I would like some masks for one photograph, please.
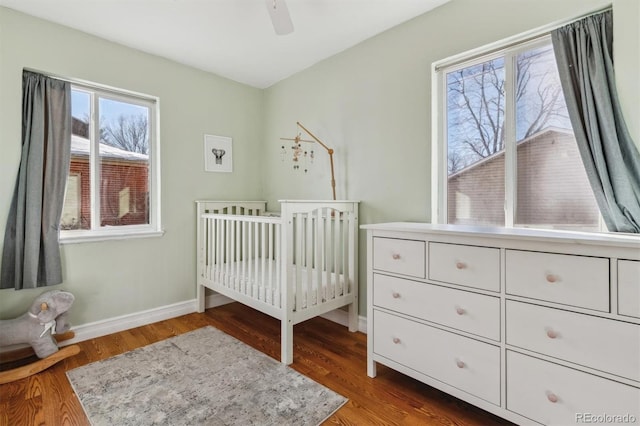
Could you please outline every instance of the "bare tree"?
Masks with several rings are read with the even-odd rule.
[[[448,162],[448,171],[449,175],[453,174],[465,167],[464,161],[457,151],[452,151],[454,152],[449,152],[447,160]]]
[[[104,131],[104,142],[112,146],[120,148],[127,151],[145,154],[148,154],[149,145],[148,140],[148,120],[146,116],[141,114],[135,115],[124,115],[120,114],[114,123],[109,123],[103,127]]]
[[[83,119],[76,117],[72,117],[72,134],[85,138],[89,138],[90,128],[90,119],[89,114],[84,114]],[[105,127],[100,127],[100,139],[105,140],[107,136]],[[101,122],[106,119],[102,118]]]
[[[504,59],[498,58],[447,74],[447,101],[449,158],[448,170],[451,174],[481,159],[491,156],[504,149],[505,137],[505,90]],[[516,131],[518,140],[524,139],[542,130],[553,123],[567,118],[563,96],[559,82],[549,68],[539,64],[554,56],[549,49],[538,49],[518,54],[515,64],[515,98],[517,113]]]
[[[516,65],[517,74],[516,89],[516,104],[520,105],[526,96],[526,102],[522,105],[527,111],[519,111],[523,117],[521,121],[522,129],[518,138],[524,139],[540,131],[558,119],[563,120],[568,119],[561,86],[557,75],[547,66],[538,71],[532,70],[538,60],[545,60],[543,56],[553,55],[549,49],[544,51],[532,51],[521,53],[518,57]]]
[[[457,139],[448,142],[461,145],[465,160],[476,158],[485,158],[503,149],[504,143],[504,84],[503,67],[500,62],[490,61],[475,66],[462,69],[448,75],[448,84],[449,96],[448,111],[450,119],[450,126],[455,125]]]

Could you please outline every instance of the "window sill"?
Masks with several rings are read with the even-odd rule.
[[[97,230],[89,231],[61,231],[59,241],[60,244],[72,244],[89,242],[93,242],[113,240],[121,240],[142,238],[163,237],[165,230],[157,230],[145,229],[143,230],[120,230],[116,231],[112,230],[104,231]]]

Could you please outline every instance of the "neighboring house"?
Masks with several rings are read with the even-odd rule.
[[[86,122],[79,119],[75,117],[72,117],[72,134],[87,138],[88,138],[89,134],[89,124]]]
[[[569,228],[566,224],[570,224],[575,228],[585,229],[591,226],[597,227],[599,218],[593,207],[595,201],[572,133],[555,128],[548,128],[517,143],[517,163],[518,171],[517,194],[518,194],[516,224]],[[449,223],[468,224],[489,224],[504,223],[504,175],[505,163],[504,150],[453,174],[448,177]],[[493,188],[502,188],[498,192]]]
[[[148,195],[149,185],[148,171],[149,167],[148,155],[123,150],[100,142],[99,148],[100,162],[100,181],[101,195],[100,206],[102,222],[100,226],[110,226],[144,224],[149,223]],[[61,224],[64,229],[89,229],[91,224],[91,208],[90,191],[91,179],[89,169],[90,144],[88,139],[74,134],[72,137],[70,170],[65,198],[65,207],[62,215]]]

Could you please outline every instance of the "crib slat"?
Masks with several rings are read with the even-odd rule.
[[[254,244],[253,259],[255,267],[254,276],[251,282],[251,291],[250,293],[252,298],[258,298],[258,292],[257,283],[259,279],[259,224],[256,222],[254,222],[253,230],[254,238]]]
[[[313,279],[313,261],[312,257],[313,253],[313,232],[314,222],[312,213],[308,213],[305,215],[306,227],[305,249],[306,253],[306,291],[306,304],[307,308],[314,304],[313,299],[314,292]]]
[[[219,271],[220,282],[224,285],[224,262],[226,238],[225,228],[226,222],[225,220],[220,220],[220,248]]]
[[[212,267],[213,261],[215,254],[213,250],[214,232],[213,228],[212,219],[207,218],[205,221],[207,232],[207,255],[206,259],[207,265],[207,278],[210,279],[212,278]]]
[[[276,271],[275,285],[276,287],[274,297],[275,303],[277,307],[282,308],[282,294],[281,287],[283,283],[283,276],[281,266],[281,256],[283,256],[282,247],[282,227],[280,224],[276,224],[275,227],[276,232],[275,243],[275,252],[276,254],[274,259],[275,263]]]
[[[265,284],[265,301],[270,304],[273,304],[273,252],[272,254],[273,246],[273,224],[267,224],[267,235],[268,239],[267,250],[267,257],[268,263],[267,280]]]
[[[203,269],[204,267],[203,273],[205,278],[209,278],[210,274],[209,270],[210,268],[210,239],[209,220],[210,219],[206,218],[202,220],[202,230],[204,237],[202,244],[203,246],[202,251],[203,249]]]
[[[236,254],[237,246],[237,221],[232,219],[231,224],[231,246],[229,255],[231,259],[229,260],[230,264],[230,276],[232,280],[231,288],[237,291],[238,285],[238,279],[236,271],[235,271],[238,259]]]
[[[326,234],[326,249],[327,251],[326,268],[324,271],[324,275],[325,275],[323,284],[327,287],[327,300],[332,299],[332,291],[330,283],[331,281],[331,271],[333,268],[333,259],[334,261],[332,240],[333,230],[332,232],[333,222],[331,216],[331,209],[327,207],[326,212],[327,221]]]
[[[296,241],[294,245],[295,249],[294,268],[295,273],[294,276],[294,281],[296,290],[295,293],[295,302],[296,312],[303,308],[303,297],[301,281],[301,268],[302,258],[303,236],[302,228],[303,230],[303,218],[301,213],[295,213],[295,224],[296,228],[294,233]]]
[[[247,228],[248,232],[247,259],[246,257],[247,271],[245,287],[245,294],[250,296],[251,292],[251,285],[253,273],[252,251],[253,245],[253,224],[249,223]]]
[[[224,221],[219,219],[218,218],[216,227],[217,233],[217,242],[218,250],[217,248],[216,271],[216,280],[220,282],[222,281],[222,259],[224,252],[224,231],[223,233],[224,225]]]
[[[358,221],[357,212],[352,212],[350,216],[349,241],[348,249],[349,257],[350,272],[348,284],[349,288],[349,293],[356,294],[357,297],[358,273],[357,265],[358,259],[358,252],[357,248],[358,242]]]
[[[317,232],[320,239],[318,249],[320,252],[320,264],[317,273],[317,279],[320,290],[320,296],[323,302],[327,300],[326,289],[323,275],[327,266],[326,253],[326,234],[328,225],[327,222],[327,209],[325,208],[318,209],[319,226]]]
[[[215,268],[214,273],[214,279],[219,282],[220,281],[219,268],[222,249],[221,245],[222,243],[221,239],[222,235],[221,230],[221,221],[218,219],[215,220],[216,236],[216,256],[214,268]]]
[[[325,287],[322,282],[322,272],[325,266],[324,264],[325,234],[325,221],[326,217],[322,208],[318,208],[317,211],[316,242],[316,246],[315,250],[316,254],[315,270],[316,276],[317,286],[320,292],[318,297],[323,299],[317,299],[319,304],[319,300],[324,300],[325,296]]]
[[[260,223],[261,233],[261,251],[260,255],[261,263],[261,278],[259,284],[259,292],[258,298],[263,301],[266,301],[265,293],[266,277],[266,230],[266,223]]]
[[[225,219],[224,223],[225,233],[225,244],[224,267],[224,281],[227,287],[233,288],[233,284],[231,283],[230,276],[231,276],[230,271],[231,266],[229,257],[231,252],[231,243],[232,239],[231,234],[231,221]]]
[[[212,281],[215,277],[215,265],[217,253],[216,246],[217,235],[216,230],[216,226],[215,219],[210,219],[210,228],[211,240],[210,242],[211,252],[209,260],[210,260],[210,272],[209,277]]]
[[[241,245],[241,231],[240,227],[241,223],[240,221],[235,221],[234,224],[234,241],[236,241],[235,245],[234,258],[234,277],[235,275],[234,284],[234,290],[239,291],[241,286],[240,277],[240,267],[241,257],[240,253]]]
[[[328,271],[327,276],[327,280],[326,285],[328,289],[330,299],[335,298],[335,287],[333,284],[333,273],[338,267],[337,263],[336,250],[336,229],[337,223],[335,219],[337,212],[329,207],[328,210],[328,215],[330,219],[331,225],[331,234],[329,243],[331,246],[331,267]]]
[[[273,248],[273,252],[271,257],[273,265],[273,281],[271,287],[273,301],[272,302],[273,305],[279,307],[278,285],[280,281],[279,270],[279,263],[280,255],[279,240],[280,236],[279,229],[279,225],[275,224],[273,226],[273,235],[274,233],[272,244]]]
[[[231,255],[232,251],[231,250],[231,246],[233,239],[231,234],[232,224],[231,219],[226,221],[226,241],[227,239],[226,245],[225,260],[224,258],[225,264],[225,271],[226,275],[225,280],[227,287],[232,287],[232,283],[230,279],[231,277],[231,260],[232,262]]]
[[[226,286],[230,288],[234,288],[233,277],[233,254],[234,234],[233,229],[234,221],[231,217],[225,221],[226,223],[226,251],[224,256],[225,262],[225,278]]]
[[[218,254],[216,262],[216,279],[221,283],[223,282],[224,274],[223,268],[224,254],[224,242],[225,244],[224,235],[224,220],[218,219],[217,222],[217,229],[218,233],[217,237],[218,241]]]
[[[247,248],[248,242],[247,222],[242,222],[242,275],[241,288],[240,292],[243,294],[246,294],[246,282],[248,274],[247,267],[248,261],[248,257]]]
[[[341,237],[340,233],[341,231],[340,212],[337,210],[333,210],[334,214],[334,243],[335,247],[334,254],[334,264],[332,284],[334,298],[340,296],[340,290],[338,284],[338,274],[340,271],[341,247],[340,245]]]
[[[350,269],[349,282],[349,293],[357,293],[358,279],[358,270],[357,266],[358,258],[358,219],[358,215],[357,210],[351,213],[350,218],[349,239],[348,252]]]
[[[333,264],[333,246],[331,242],[331,238],[332,234],[331,229],[332,225],[331,216],[331,209],[327,207],[326,211],[326,215],[327,225],[325,229],[325,237],[326,241],[325,246],[326,250],[325,275],[323,284],[327,287],[327,300],[332,299],[330,281],[331,283],[330,276]]]
[[[349,289],[350,261],[349,256],[350,234],[350,230],[353,223],[352,220],[351,213],[345,211],[343,216],[342,227],[342,231],[343,237],[342,239],[343,255],[342,282],[343,295],[349,294]]]

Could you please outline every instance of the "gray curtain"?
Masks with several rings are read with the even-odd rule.
[[[613,61],[613,34],[612,11],[590,16],[553,31],[551,35],[562,86],[571,121],[581,156],[598,205],[609,231],[640,233],[640,154],[629,133],[624,121],[615,85]]]
[[[25,70],[23,77],[22,155],[15,188],[5,232],[0,279],[0,288],[12,288],[19,289],[40,287],[62,283],[62,272],[58,236],[59,225],[64,199],[65,186],[69,169],[71,136],[71,89],[69,83]]]

